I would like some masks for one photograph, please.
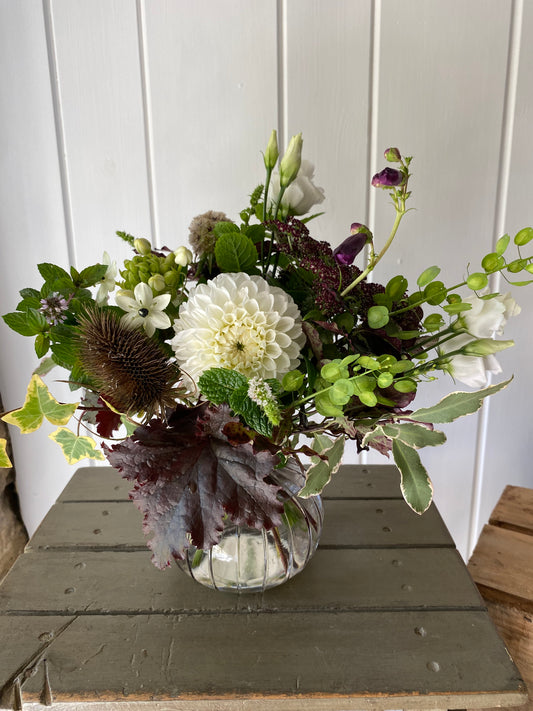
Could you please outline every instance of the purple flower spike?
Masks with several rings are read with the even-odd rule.
[[[383,188],[395,187],[401,184],[404,179],[402,172],[393,168],[387,167],[372,177],[372,185],[375,187],[385,187]]]
[[[365,245],[368,239],[371,235],[367,227],[359,223],[353,223],[351,226],[351,233],[334,251],[333,255],[336,262],[343,265],[351,265],[356,257],[361,251]]]

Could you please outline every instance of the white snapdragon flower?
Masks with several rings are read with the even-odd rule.
[[[148,336],[153,336],[156,329],[165,329],[171,326],[170,319],[164,310],[170,302],[171,294],[164,294],[154,297],[151,287],[145,283],[141,282],[135,286],[134,291],[124,290],[118,291],[115,297],[116,304],[127,313],[120,320],[131,328],[143,327]]]
[[[314,165],[307,160],[303,160],[296,178],[290,184],[286,190],[282,198],[282,205],[289,209],[292,215],[303,215],[309,212],[313,205],[322,203],[326,197],[323,188],[315,186],[313,182],[314,174]],[[270,185],[271,193],[271,205],[275,205],[278,199],[280,188],[280,179],[279,174],[273,174]]]
[[[108,253],[104,251],[102,259],[102,264],[107,265],[107,269],[99,285],[96,296],[96,301],[99,305],[107,303],[109,293],[115,290],[115,281],[117,274],[117,266],[115,261],[112,262]]]
[[[468,331],[444,343],[440,347],[441,352],[445,354],[466,347],[477,339],[489,339],[496,335],[501,335],[508,318],[519,314],[521,309],[509,293],[486,300],[473,296],[464,299],[463,301],[472,305],[471,309],[463,313],[458,323]],[[500,364],[491,352],[486,355],[468,355],[458,354],[451,357],[450,368],[451,376],[471,387],[477,388],[487,386],[487,373],[497,374],[503,372]],[[513,342],[506,342],[507,348]],[[498,346],[493,351],[502,350]]]
[[[244,273],[223,273],[204,284],[200,284],[191,290],[188,301],[181,305],[178,318],[174,323],[176,335],[171,342],[178,362],[186,373],[196,381],[202,373],[212,367],[221,367],[236,370],[247,377],[276,378],[297,367],[300,352],[305,340],[299,311],[293,299],[279,287],[271,286],[261,276],[250,276]]]

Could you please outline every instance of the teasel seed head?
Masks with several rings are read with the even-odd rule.
[[[131,415],[144,412],[149,417],[158,412],[163,418],[166,408],[175,408],[178,390],[174,387],[179,379],[179,370],[157,343],[140,330],[130,328],[122,324],[119,316],[109,310],[91,309],[79,318],[78,354],[82,368],[89,377],[103,399],[110,403],[119,412]]]

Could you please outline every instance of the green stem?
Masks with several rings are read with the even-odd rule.
[[[401,221],[406,212],[405,205],[405,198],[402,198],[396,208],[396,217],[390,234],[384,246],[377,256],[372,256],[366,269],[347,287],[341,292],[341,296],[344,297],[373,270],[388,250],[396,234]]]

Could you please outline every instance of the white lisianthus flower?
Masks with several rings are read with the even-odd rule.
[[[116,304],[127,313],[122,317],[121,322],[132,328],[143,327],[148,336],[153,336],[156,329],[165,329],[171,326],[170,319],[164,310],[170,302],[171,294],[164,294],[154,297],[151,287],[145,283],[141,282],[135,286],[134,291],[124,290],[118,291],[115,297]]]
[[[181,305],[178,318],[174,323],[176,335],[171,342],[178,362],[186,373],[196,382],[203,372],[213,367],[221,367],[235,370],[246,377],[273,378],[279,377],[297,367],[300,351],[305,341],[300,313],[293,299],[280,288],[270,285],[261,276],[250,276],[244,273],[223,273],[204,284],[200,284],[191,290],[188,301]]]
[[[314,165],[307,160],[303,160],[297,176],[291,184],[287,188],[282,198],[282,205],[294,215],[303,215],[309,212],[313,205],[322,203],[326,197],[323,188],[315,186],[313,182],[314,172]],[[279,174],[274,174],[270,183],[271,195],[271,206],[276,204],[279,195],[280,187],[280,179]]]
[[[96,296],[96,302],[100,305],[108,302],[107,301],[109,292],[115,291],[115,281],[117,274],[117,268],[115,260],[112,263],[108,252],[104,251],[102,259],[102,264],[107,265],[107,269],[99,285]]]
[[[465,347],[478,339],[486,339],[503,334],[504,327],[509,317],[517,315],[522,311],[512,296],[509,293],[485,300],[475,296],[467,297],[463,301],[472,305],[471,309],[464,312],[457,323],[468,331],[440,345],[440,351],[445,354]],[[492,353],[482,356],[457,354],[451,357],[449,368],[451,375],[456,379],[471,387],[477,388],[487,386],[487,373],[497,374],[503,372],[500,364]],[[506,343],[511,346],[511,341]]]

